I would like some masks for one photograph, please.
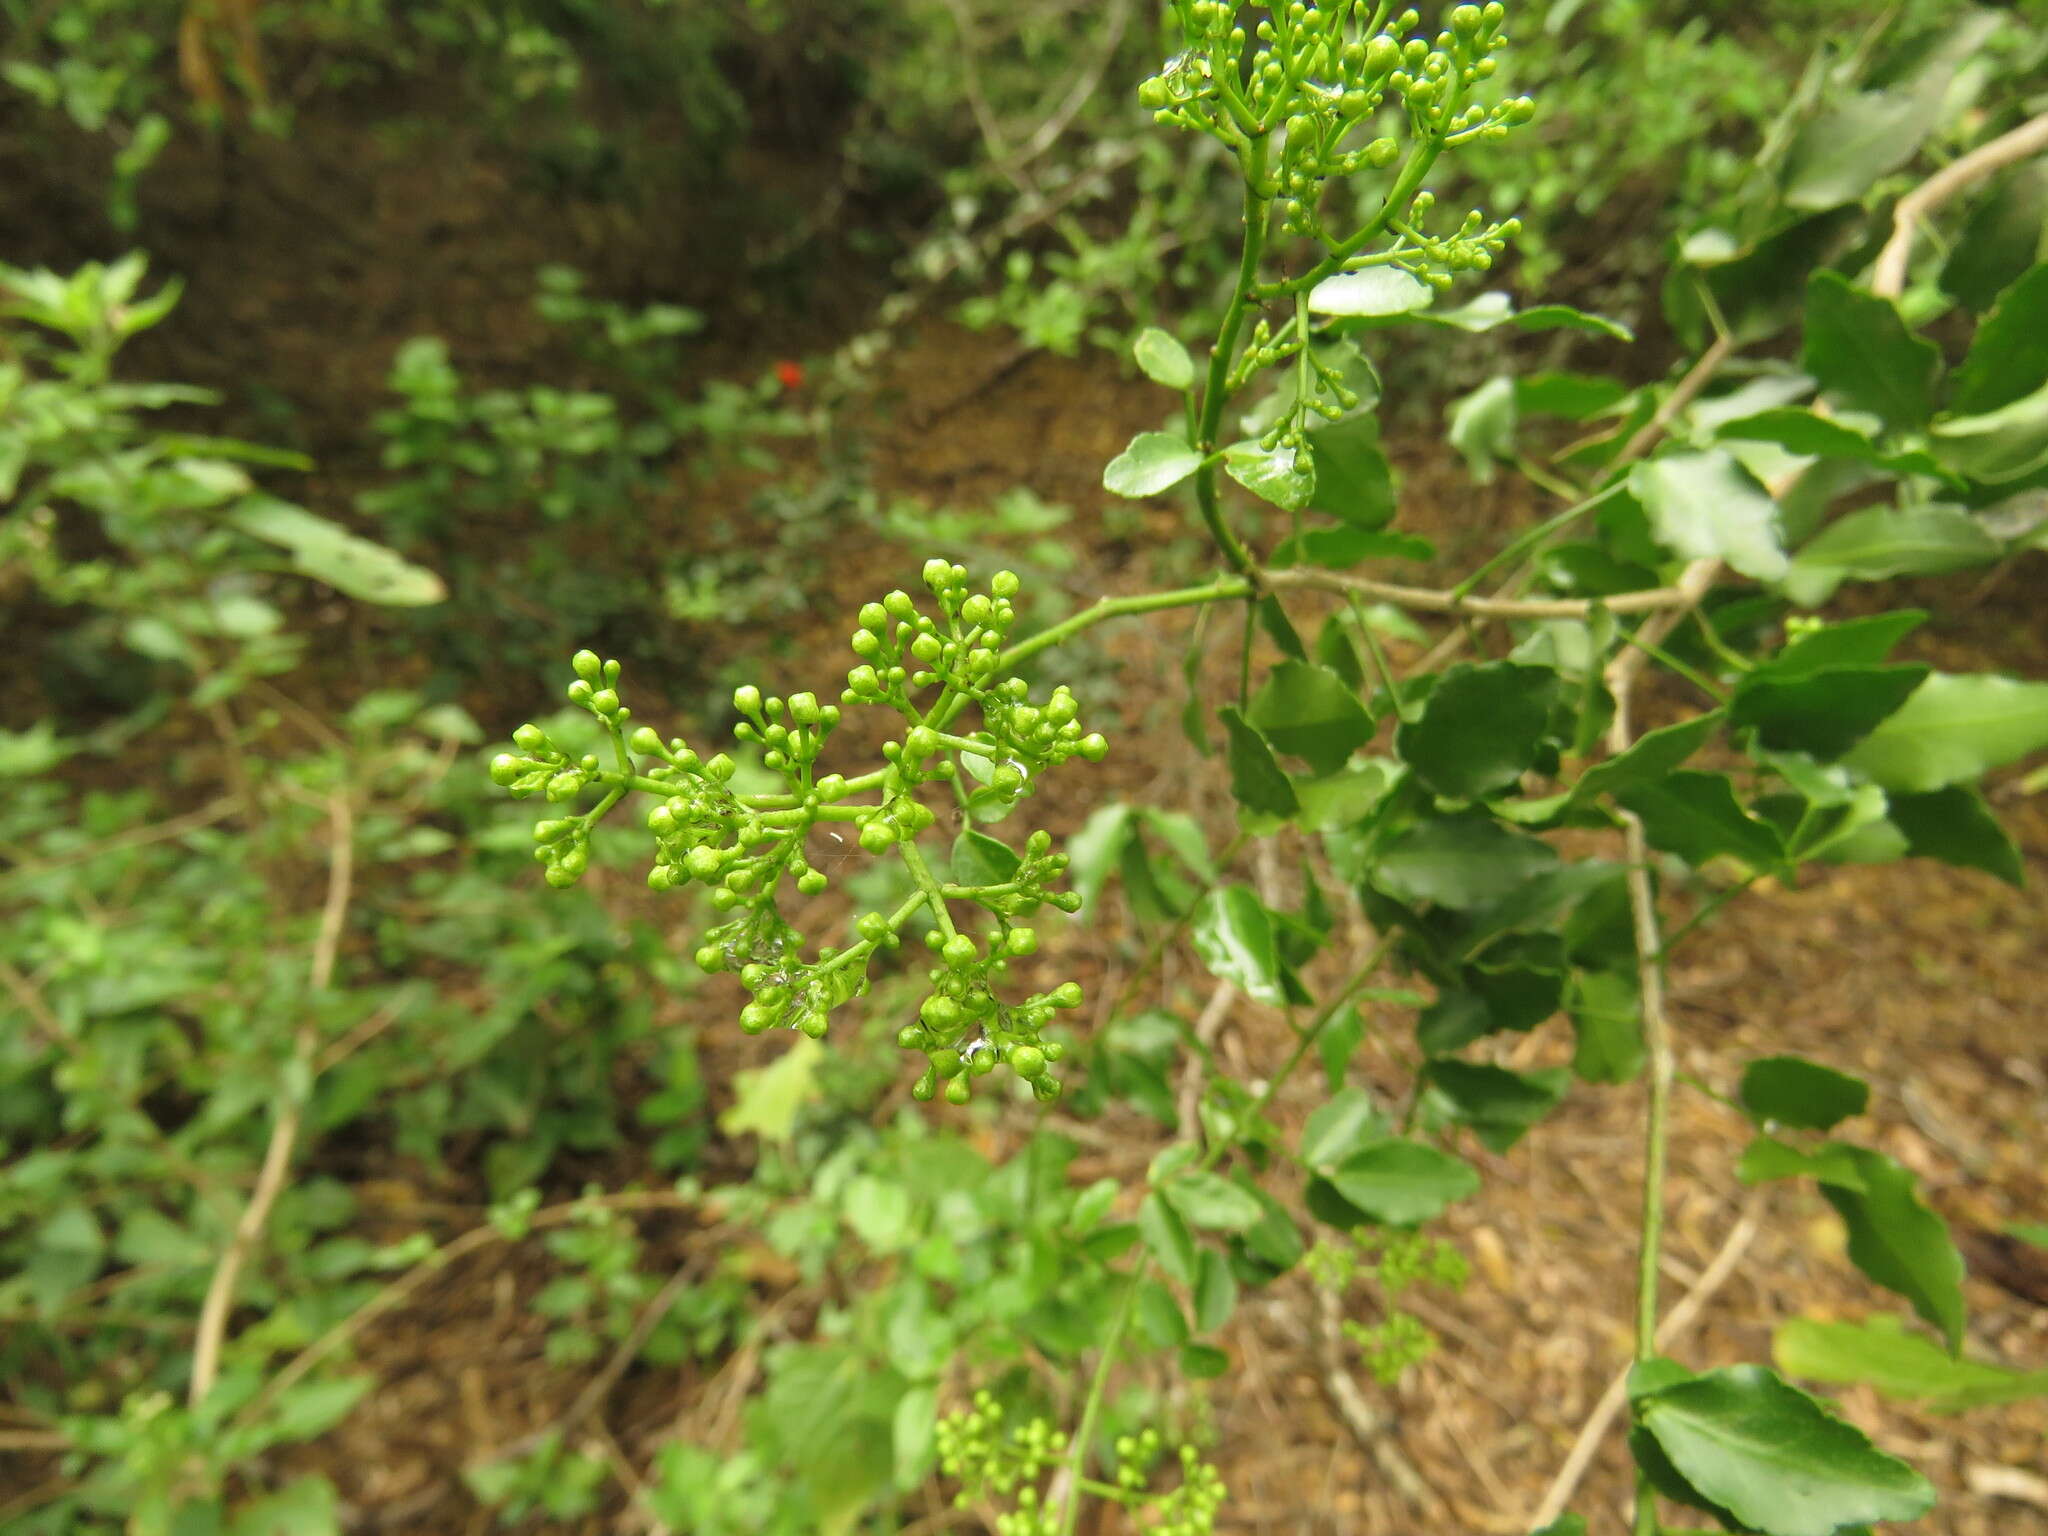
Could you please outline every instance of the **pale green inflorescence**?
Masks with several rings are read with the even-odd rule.
[[[976,830],[957,839],[948,880],[935,873],[918,841],[940,818],[920,792],[945,789],[968,820],[995,821],[1032,793],[1041,774],[1075,757],[1101,761],[1107,742],[1079,724],[1076,697],[1062,684],[1041,700],[1002,661],[1020,581],[999,571],[984,592],[970,591],[964,568],[936,558],[923,571],[940,613],[933,618],[902,590],[863,606],[850,645],[859,658],[836,705],[808,693],[771,697],[750,685],[735,690],[736,735],[784,785],[777,793],[741,794],[732,787],[739,765],[724,752],[707,758],[640,725],[618,695],[620,664],[580,651],[567,697],[604,726],[614,757],[572,756],[531,723],[514,732],[515,751],[494,758],[489,775],[517,798],[538,795],[566,807],[593,790],[600,797],[589,810],[541,820],[533,832],[548,884],[567,888],[587,871],[592,830],[629,792],[657,798],[645,821],[656,848],[647,884],[660,892],[698,885],[724,919],[702,936],[694,956],[705,971],[735,973],[751,994],[739,1020],[750,1033],[785,1027],[822,1037],[833,1009],[868,990],[871,959],[901,946],[904,929],[921,913],[929,918],[929,991],[897,1041],[928,1058],[913,1094],[966,1103],[974,1080],[1004,1065],[1051,1100],[1063,1046],[1042,1036],[1055,1016],[1083,1001],[1072,980],[1012,1002],[1001,994],[1013,961],[1035,953],[1038,935],[1027,921],[1044,905],[1071,912],[1080,898],[1056,887],[1068,864],[1043,830],[1030,833],[1019,852]],[[822,894],[831,882],[807,850],[820,846],[900,858],[915,889],[894,910],[858,913],[848,943],[807,954],[805,937],[784,919],[776,898],[786,882],[803,898]],[[855,778],[817,770],[826,745],[849,707],[893,709],[905,728],[880,749],[885,766]],[[978,909],[985,919],[977,935],[955,923],[954,903]]]

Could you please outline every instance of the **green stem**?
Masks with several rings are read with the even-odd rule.
[[[1136,1296],[1150,1263],[1150,1254],[1141,1252],[1131,1271],[1127,1287],[1102,1342],[1097,1364],[1084,1401],[1081,1416],[1068,1448],[1067,1469],[1069,1486],[1061,1514],[1060,1536],[1073,1536],[1078,1528],[1088,1453],[1106,1394],[1109,1378],[1133,1312]]]
[[[1470,595],[1485,578],[1496,569],[1515,560],[1544,542],[1553,534],[1625,489],[1626,480],[1619,481],[1596,494],[1577,502],[1513,539],[1452,589],[1453,596],[1462,599]]]
[[[1263,137],[1253,139],[1242,158],[1245,183],[1243,205],[1244,234],[1237,280],[1211,352],[1194,447],[1206,458],[1194,476],[1198,508],[1213,541],[1234,570],[1255,584],[1255,567],[1251,556],[1223,518],[1218,494],[1216,466],[1206,460],[1218,447],[1216,440],[1230,395],[1229,376],[1244,321],[1257,302],[1254,296],[1266,241],[1270,210],[1269,202],[1260,196],[1256,185],[1262,178],[1269,140]]]
[[[1002,652],[1000,668],[1011,670],[1030,657],[1108,619],[1248,597],[1254,589],[1250,581],[1241,577],[1221,578],[1205,586],[1104,599]]]
[[[956,935],[956,930],[940,886],[913,838],[896,844],[901,859],[928,905],[941,932],[949,939]]]

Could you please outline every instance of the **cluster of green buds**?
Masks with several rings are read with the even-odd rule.
[[[1067,1457],[1068,1437],[1040,1417],[1011,1425],[1002,1404],[989,1392],[979,1391],[969,1409],[944,1416],[936,1427],[935,1439],[941,1471],[961,1484],[955,1506],[965,1508],[982,1499],[994,1499],[1015,1506],[996,1517],[996,1536],[1057,1536],[1063,1524],[1058,1502],[1044,1498],[1037,1484]],[[1181,1445],[1177,1457],[1182,1473],[1180,1484],[1165,1493],[1151,1493],[1152,1470],[1165,1445],[1158,1430],[1148,1426],[1137,1433],[1119,1436],[1114,1443],[1116,1461],[1112,1482],[1085,1484],[1088,1491],[1142,1514],[1143,1528],[1154,1536],[1209,1536],[1227,1492],[1219,1474],[1193,1446]]]
[[[758,795],[736,791],[737,761],[723,752],[708,758],[641,725],[618,697],[619,664],[582,651],[567,697],[595,718],[611,739],[612,760],[566,751],[536,725],[522,725],[488,771],[514,797],[540,796],[565,809],[535,826],[536,855],[551,886],[568,887],[586,872],[592,829],[630,793],[655,798],[645,820],[656,849],[647,884],[658,892],[698,886],[723,920],[703,935],[694,956],[704,971],[734,973],[751,994],[739,1017],[749,1033],[783,1027],[822,1037],[833,1009],[867,991],[870,960],[902,945],[904,930],[923,913],[932,957],[927,995],[897,1040],[927,1057],[913,1095],[967,1103],[972,1081],[1005,1066],[1046,1101],[1056,1097],[1062,1045],[1043,1036],[1053,1018],[1083,1001],[1075,981],[1012,1000],[1003,993],[1012,963],[1037,951],[1037,932],[1024,921],[1046,906],[1071,913],[1080,897],[1056,887],[1068,864],[1044,831],[1031,832],[1019,851],[969,824],[959,833],[942,880],[918,841],[940,816],[921,795],[948,792],[962,823],[998,821],[1033,791],[1043,772],[1075,757],[1101,761],[1107,742],[1080,726],[1074,694],[1062,685],[1040,700],[1004,663],[1020,582],[999,571],[984,592],[971,591],[964,568],[936,558],[922,572],[939,610],[935,618],[902,590],[863,607],[850,645],[858,657],[837,705],[803,692],[775,698],[750,685],[736,689],[734,735],[782,785]],[[828,888],[827,869],[856,851],[899,859],[914,889],[894,910],[858,913],[847,942],[811,952],[777,905],[785,881],[803,898]],[[885,766],[855,777],[820,770],[820,760],[847,707],[893,710],[905,728],[880,748]],[[984,915],[978,933],[955,919],[956,902]],[[586,811],[568,810],[590,791],[598,797]]]

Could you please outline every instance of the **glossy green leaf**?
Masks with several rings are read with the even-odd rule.
[[[1280,969],[1271,918],[1252,890],[1238,884],[1211,890],[1196,909],[1189,935],[1201,960],[1217,978],[1231,982],[1256,1001],[1278,1006],[1286,1001],[1280,982]]]
[[[1372,872],[1372,883],[1386,894],[1404,902],[1429,902],[1457,910],[1467,910],[1500,900],[1524,882],[1555,867],[1559,856],[1546,843],[1513,831],[1477,812],[1422,821],[1389,841]]]
[[[1434,300],[1434,289],[1396,267],[1378,266],[1326,278],[1309,291],[1307,302],[1311,312],[1325,315],[1374,317],[1404,314],[1427,308]]]
[[[1481,484],[1492,481],[1497,461],[1513,459],[1518,422],[1513,381],[1504,376],[1492,379],[1450,405],[1447,442],[1464,457],[1470,475]]]
[[[1934,423],[1930,430],[1933,450],[1944,465],[1970,479],[1988,484],[2001,484],[2031,475],[2048,466],[2048,381],[2032,393],[1986,414],[1946,417]]]
[[[1981,777],[1985,772],[2048,746],[2048,683],[2028,683],[1992,674],[1937,674],[1927,679],[1899,710],[1881,724],[1843,760],[1889,790],[1923,793]]]
[[[1519,329],[1534,332],[1562,329],[1568,329],[1624,342],[1633,342],[1635,338],[1631,329],[1620,322],[1561,304],[1542,304],[1526,309],[1513,316],[1511,322]]]
[[[1441,1058],[1430,1061],[1424,1069],[1432,1107],[1452,1120],[1470,1127],[1484,1146],[1499,1154],[1508,1151],[1526,1132],[1554,1109],[1565,1093],[1567,1074],[1554,1070],[1524,1074],[1491,1065]]]
[[[1759,742],[1773,751],[1803,752],[1825,762],[1838,758],[1904,704],[1931,672],[1922,664],[1824,669],[1789,678],[1761,672],[1746,676],[1729,702],[1729,725],[1755,732]]]
[[[1934,1491],[1912,1467],[1876,1449],[1864,1434],[1764,1368],[1740,1366],[1710,1372],[1643,1397],[1634,1405],[1637,1421],[1691,1488],[1744,1523],[1771,1536],[1834,1536],[1840,1527],[1866,1521],[1915,1519],[1933,1507]]]
[[[1426,784],[1443,796],[1474,800],[1510,787],[1534,765],[1556,701],[1559,677],[1551,668],[1494,662],[1460,665],[1445,673],[1431,692],[1421,715],[1401,725],[1396,736],[1396,751]]]
[[[1316,485],[1316,465],[1312,452],[1302,453],[1290,447],[1263,448],[1254,440],[1233,445],[1224,451],[1224,472],[1252,494],[1289,512],[1306,508],[1314,496]]]
[[[424,606],[442,602],[448,593],[439,576],[409,562],[390,549],[354,535],[333,522],[273,497],[251,497],[229,514],[227,520],[246,534],[286,549],[298,570],[346,595],[384,606]]]
[[[1347,1202],[1376,1220],[1395,1225],[1412,1225],[1435,1218],[1452,1204],[1477,1192],[1481,1182],[1478,1172],[1461,1159],[1419,1142],[1401,1138],[1380,1142],[1353,1155],[1329,1175],[1329,1181]]]
[[[1307,650],[1277,594],[1268,593],[1258,599],[1254,606],[1260,625],[1286,658],[1296,661],[1307,661]]]
[[[1783,575],[1787,567],[1776,503],[1748,472],[1723,448],[1700,452],[1668,454],[1633,467],[1629,487],[1646,512],[1655,538],[1665,547],[1685,559],[1717,558],[1742,574],[1767,582]]]
[[[1821,1191],[1846,1222],[1849,1258],[1873,1281],[1907,1298],[1920,1316],[1941,1332],[1952,1353],[1960,1349],[1966,1315],[1961,1287],[1965,1267],[1945,1224],[1921,1201],[1914,1178],[1908,1171],[1883,1154],[1860,1148],[1851,1153],[1863,1186],[1860,1190],[1827,1181]]]
[[[1978,520],[1957,506],[1933,505],[1901,510],[1886,506],[1864,508],[1835,521],[1800,548],[1781,584],[1787,597],[1809,607],[1826,601],[1844,579],[1878,580],[1898,575],[1927,575],[1975,567],[1997,559],[2003,549]]]
[[[1894,794],[1889,797],[1888,818],[1905,837],[1909,856],[1935,859],[1954,866],[1981,870],[2019,889],[2025,883],[2022,854],[1976,787],[1965,784],[1956,784],[1920,795]]]
[[[1810,1176],[1820,1183],[1860,1193],[1865,1187],[1862,1170],[1855,1157],[1858,1149],[1837,1143],[1824,1143],[1810,1153],[1768,1136],[1757,1136],[1746,1147],[1738,1163],[1738,1177],[1746,1185]]]
[[[1195,376],[1194,364],[1183,344],[1170,333],[1155,327],[1147,327],[1139,333],[1133,345],[1133,356],[1139,368],[1148,378],[1171,389],[1183,392],[1193,384]]]
[[[1924,427],[1933,411],[1933,383],[1940,364],[1939,348],[1910,330],[1894,302],[1859,288],[1836,271],[1817,271],[1808,283],[1802,363],[1827,392],[1851,405],[1877,415],[1893,428],[1905,430]]]
[[[2032,267],[2000,296],[1995,306],[1979,325],[1966,357],[1955,373],[1951,411],[1970,417],[1996,411],[2034,393],[2048,378],[2048,261]]]
[[[1248,719],[1275,751],[1303,758],[1318,778],[1342,770],[1354,751],[1370,742],[1377,731],[1354,690],[1328,669],[1292,659],[1277,666],[1252,701]]]
[[[971,828],[961,830],[953,845],[951,870],[954,883],[985,886],[1005,883],[1014,876],[1021,863],[1019,856],[1000,840]]]
[[[1228,737],[1228,756],[1233,794],[1241,805],[1254,812],[1285,818],[1293,816],[1301,807],[1293,785],[1274,759],[1272,748],[1254,727],[1247,723],[1234,706],[1225,706],[1218,711]]]
[[[1662,779],[1692,756],[1723,722],[1722,712],[1717,711],[1644,733],[1623,753],[1590,766],[1574,785],[1571,798],[1583,802],[1601,794],[1612,794]]]
[[[1318,1035],[1316,1045],[1319,1058],[1323,1068],[1327,1090],[1334,1096],[1341,1090],[1348,1072],[1349,1063],[1366,1032],[1365,1021],[1355,1006],[1346,1006]]]
[[[1382,449],[1377,418],[1365,412],[1308,434],[1314,459],[1316,484],[1308,508],[1329,514],[1354,527],[1372,529],[1383,527],[1395,515],[1395,495],[1391,468]]]
[[[1795,1056],[1778,1056],[1752,1061],[1744,1070],[1738,1095],[1743,1108],[1760,1124],[1768,1121],[1796,1128],[1827,1131],[1843,1120],[1864,1112],[1869,1096],[1868,1086],[1860,1079]]]
[[[1256,1225],[1264,1217],[1263,1209],[1251,1193],[1213,1171],[1190,1169],[1166,1181],[1162,1188],[1164,1195],[1192,1228],[1242,1232]]]
[[[1837,1384],[1866,1383],[1892,1398],[1933,1399],[1935,1406],[1947,1410],[2048,1396],[2048,1370],[2021,1371],[1952,1357],[1921,1334],[1908,1332],[1899,1319],[1882,1315],[1862,1324],[1801,1318],[1780,1325],[1773,1337],[1773,1360],[1785,1374]]]
[[[1295,819],[1304,831],[1317,832],[1354,827],[1381,806],[1401,779],[1388,761],[1374,758],[1353,769],[1296,785],[1300,809]]]
[[[1387,1139],[1392,1127],[1386,1116],[1378,1109],[1369,1093],[1357,1088],[1338,1089],[1311,1114],[1300,1135],[1299,1158],[1306,1166],[1326,1172],[1366,1147]]]
[[[1161,494],[1194,473],[1201,463],[1201,456],[1182,436],[1154,431],[1137,434],[1123,452],[1109,462],[1103,473],[1103,488],[1120,496],[1137,499]]]
[[[1778,834],[1770,825],[1749,815],[1736,800],[1732,783],[1727,774],[1681,770],[1654,782],[1624,790],[1616,798],[1641,819],[1650,845],[1678,856],[1696,868],[1721,855],[1731,856],[1757,869],[1768,869],[1782,861],[1783,848]]]

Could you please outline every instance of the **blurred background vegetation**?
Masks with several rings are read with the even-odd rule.
[[[1052,614],[1127,566],[1169,581],[1200,570],[1178,528],[1096,498],[1100,462],[1148,407],[1118,393],[1137,326],[1201,317],[1227,289],[1235,183],[1135,103],[1169,46],[1154,4],[1109,0],[0,0],[0,898],[0,1532],[483,1530],[474,1519],[606,1530],[629,1501],[657,1526],[716,1534],[896,1530],[929,1506],[930,1445],[914,1432],[962,1350],[1023,1375],[1076,1351],[1092,1297],[1046,1265],[1104,1113],[1173,1120],[1169,1035],[1123,1022],[1063,1133],[905,1116],[879,998],[875,1047],[769,1060],[724,1029],[728,997],[685,971],[630,866],[541,900],[523,811],[493,803],[478,765],[582,644],[621,657],[686,730],[722,729],[732,680],[767,666],[828,672],[852,607],[937,551],[1033,575]],[[1522,217],[1526,232],[1489,284],[1615,316],[1642,337],[1620,370],[1656,379],[1683,349],[1662,291],[1674,244],[1717,224],[1790,101],[1818,110],[1839,76],[1926,110],[1925,153],[1936,163],[1985,129],[1973,84],[1995,73],[2036,110],[2048,80],[2039,0],[1985,9],[1949,0],[1555,0],[1522,8],[1503,87],[1541,102],[1537,129],[1446,168],[1439,196]],[[1481,335],[1399,362],[1384,409],[1397,457],[1504,356],[1566,370],[1583,339]],[[2038,165],[2009,175],[1974,247],[2038,259],[2048,183]],[[1077,684],[1144,731],[1159,658],[1081,649]],[[632,1463],[621,1473],[579,1392],[608,1360],[665,1368],[624,1386]],[[209,1381],[191,1350],[225,1253],[237,1253],[236,1325]],[[257,1244],[233,1235],[283,1125],[293,1167]],[[533,1237],[488,1287],[417,1266],[443,1246],[459,1260]],[[1137,1397],[1116,1408],[1125,1423],[1201,1410]],[[1079,399],[1108,424],[1099,441],[1055,409]],[[1443,464],[1420,447],[1402,465],[1425,487]],[[1008,390],[1046,355],[1080,361]]]

